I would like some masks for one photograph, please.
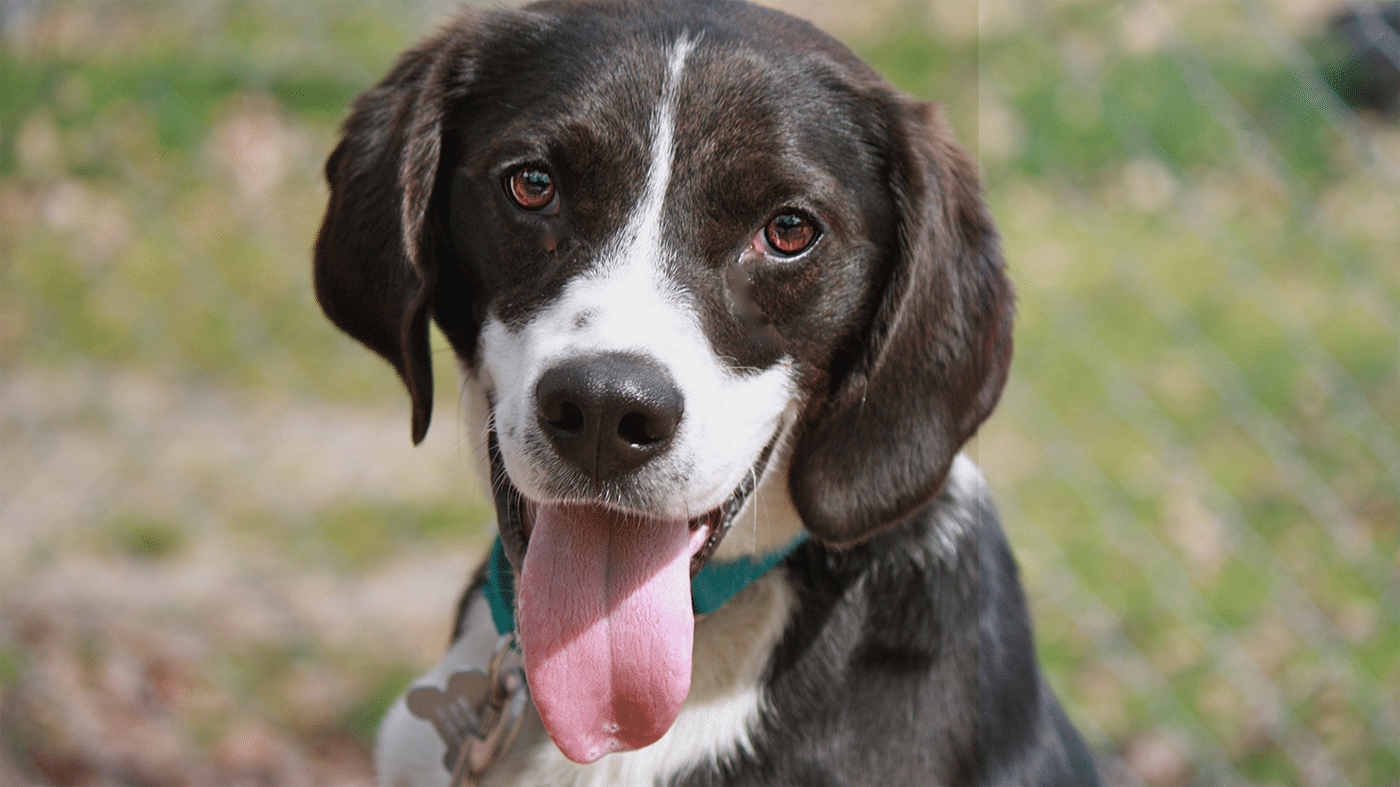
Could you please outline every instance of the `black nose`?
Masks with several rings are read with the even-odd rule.
[[[683,411],[683,398],[670,378],[656,365],[635,355],[612,353],[577,358],[552,367],[542,375],[535,389],[538,422],[560,455],[596,481],[632,471],[666,448],[679,426]]]

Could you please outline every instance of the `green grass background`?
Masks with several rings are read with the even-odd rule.
[[[1400,132],[1393,121],[1351,114],[1321,82],[1333,52],[1321,34],[1326,4],[1271,2],[839,3],[794,0],[786,6],[837,33],[905,91],[942,103],[956,133],[979,158],[1019,295],[1016,362],[1001,408],[969,448],[991,480],[1026,577],[1048,674],[1115,781],[1138,783],[1400,784],[1400,185]],[[406,400],[390,368],[329,326],[309,292],[309,250],[326,196],[319,170],[349,101],[446,12],[409,3],[75,2],[7,5],[0,71],[0,528],[1,777],[37,782],[364,782],[373,727],[386,704],[441,648],[453,596],[485,542],[491,513],[470,477],[445,347],[439,338],[437,441],[409,451]],[[393,465],[368,479],[355,467]]]

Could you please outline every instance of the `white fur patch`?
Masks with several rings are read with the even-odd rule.
[[[676,42],[669,59],[667,76],[658,107],[652,120],[653,136],[651,151],[651,164],[644,193],[628,225],[633,231],[627,238],[627,249],[620,256],[624,259],[638,259],[644,263],[656,261],[654,256],[662,250],[661,221],[666,195],[669,188],[674,154],[674,120],[675,98],[685,61],[696,42],[684,36]]]
[[[952,505],[939,506],[939,525],[932,530],[938,540],[943,558],[950,561],[955,560],[959,547],[959,543],[966,533],[976,529],[978,523],[972,520],[977,514],[977,503],[988,498],[987,484],[978,466],[961,451],[955,457],[947,476],[942,494],[952,501]]]
[[[726,561],[773,552],[789,544],[803,530],[803,524],[788,491],[788,471],[792,447],[791,431],[796,419],[800,403],[793,401],[780,420],[785,424],[784,431],[774,448],[767,468],[756,487],[732,522],[729,532],[716,549],[711,560]]]

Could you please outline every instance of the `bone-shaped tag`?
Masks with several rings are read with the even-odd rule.
[[[418,687],[409,692],[406,699],[409,710],[415,715],[432,723],[447,747],[443,765],[450,774],[458,770],[460,750],[469,736],[484,737],[496,714],[489,704],[493,687],[488,675],[475,669],[455,673],[451,676],[444,691],[430,686]]]
[[[432,723],[447,747],[443,762],[454,786],[476,783],[489,767],[503,756],[518,732],[530,702],[521,653],[513,633],[501,638],[487,672],[471,669],[456,672],[449,678],[445,691],[429,686],[420,686],[410,691],[406,698],[407,707],[415,715]]]

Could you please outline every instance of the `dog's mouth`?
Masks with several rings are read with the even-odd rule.
[[[528,545],[539,504],[526,498],[514,485],[505,469],[496,432],[493,428],[488,435],[488,451],[493,498],[498,517],[499,530],[512,565],[520,566]],[[735,520],[765,472],[779,436],[776,432],[754,462],[751,469],[722,504],[700,516],[688,520],[688,529],[693,532],[703,532],[707,536],[691,558],[690,573],[692,577],[706,565],[731,528]],[[644,514],[634,514],[636,518],[649,519]]]
[[[598,501],[536,502],[525,498],[508,477],[494,430],[488,436],[492,483],[503,547],[518,572],[516,619],[533,700],[552,739],[566,756],[578,763],[592,762],[607,753],[635,749],[653,743],[671,727],[689,691],[694,620],[689,580],[710,560],[764,473],[777,440],[776,432],[737,487],[720,505],[696,518],[673,520],[617,510]]]

